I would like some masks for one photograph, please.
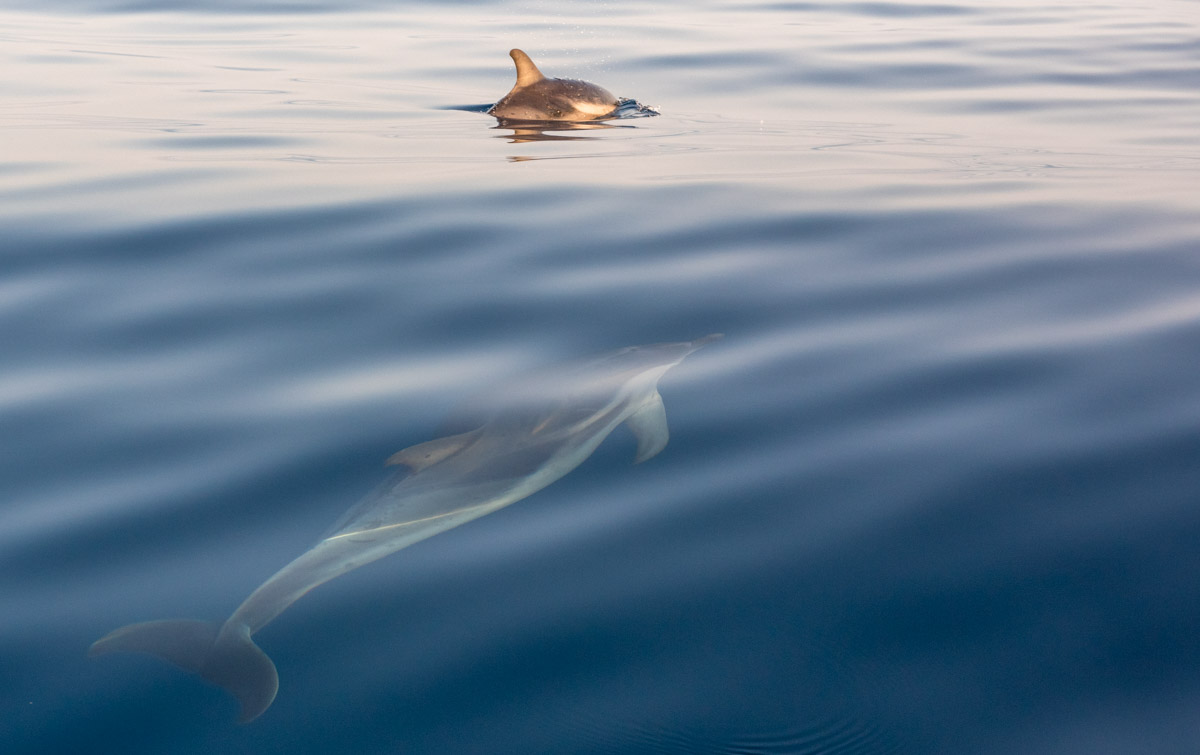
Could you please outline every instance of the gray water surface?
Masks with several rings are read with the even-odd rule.
[[[6,753],[1191,753],[1200,750],[1200,242],[1200,17],[1193,2],[1114,3],[524,2],[419,3],[17,2],[0,12],[0,733]],[[279,698],[259,721],[238,727],[233,699],[148,656],[85,657],[89,643],[119,625],[165,617],[224,619],[255,586],[308,547],[382,476],[392,452],[438,436],[460,408],[503,378],[622,346],[689,339],[726,332],[661,382],[673,438],[660,456],[633,467],[634,440],[619,431],[575,473],[530,498],[319,587],[255,637],[280,668]],[[495,101],[513,85],[509,48],[524,48],[548,75],[587,79],[662,112],[596,129],[517,131],[468,108]]]

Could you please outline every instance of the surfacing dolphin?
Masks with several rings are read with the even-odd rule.
[[[626,348],[536,376],[504,390],[485,423],[471,431],[426,442],[397,452],[387,461],[409,469],[390,478],[343,515],[324,538],[257,588],[223,624],[198,620],[163,620],[126,625],[95,641],[88,653],[93,656],[119,651],[152,653],[227,690],[241,703],[240,722],[253,721],[271,705],[279,686],[275,664],[253,641],[251,636],[316,586],[419,541],[513,503],[553,483],[580,465],[619,424],[628,424],[637,439],[636,464],[651,458],[665,447],[669,435],[665,412],[656,384],[667,371],[702,346],[720,337],[717,333],[692,341]]]
[[[584,121],[600,119],[614,115],[621,103],[617,97],[600,86],[579,80],[548,78],[544,76],[526,53],[519,49],[514,49],[509,52],[516,66],[517,80],[511,91],[492,106],[488,113],[503,120],[526,121]]]

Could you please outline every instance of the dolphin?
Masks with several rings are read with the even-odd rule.
[[[667,371],[702,346],[721,337],[715,334],[691,341],[629,347],[551,371],[500,390],[485,421],[475,429],[412,446],[391,455],[386,464],[404,466],[344,514],[320,541],[256,588],[224,623],[184,619],[135,623],[116,629],[91,645],[91,657],[118,651],[151,653],[227,690],[239,701],[242,724],[256,719],[272,704],[279,686],[275,665],[251,637],[314,587],[412,544],[516,502],[553,483],[580,465],[620,423],[630,427],[637,441],[636,464],[654,457],[667,445],[669,431],[657,382]]]
[[[585,121],[602,119],[613,115],[620,105],[620,100],[607,90],[597,85],[578,80],[549,78],[544,76],[526,53],[519,49],[512,49],[509,54],[516,64],[517,80],[511,91],[492,106],[488,113],[502,120],[531,121]]]

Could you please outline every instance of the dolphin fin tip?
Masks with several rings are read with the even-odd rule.
[[[544,76],[531,59],[522,49],[514,48],[508,53],[514,62],[516,67],[517,77],[516,88],[526,87],[544,79]]]
[[[115,652],[138,652],[153,655],[193,673],[198,672],[206,657],[217,635],[217,625],[210,622],[195,620],[161,620],[131,624],[118,628],[91,644],[87,655],[92,658]]]

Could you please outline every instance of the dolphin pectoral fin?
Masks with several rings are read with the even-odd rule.
[[[669,429],[661,396],[656,390],[652,397],[627,419],[626,423],[636,437],[638,446],[634,464],[643,462],[657,455],[667,445],[669,438]]]
[[[477,429],[469,432],[437,439],[406,448],[393,454],[385,462],[385,466],[400,465],[409,467],[414,473],[439,462],[460,451],[472,443],[479,435],[481,431]]]
[[[273,661],[251,640],[248,627],[221,631],[215,623],[196,620],[161,620],[128,625],[115,630],[91,645],[88,655],[94,657],[114,652],[140,652],[156,656],[223,688],[237,699],[241,707],[239,722],[247,723],[257,717],[271,705],[278,688],[278,677]]]

